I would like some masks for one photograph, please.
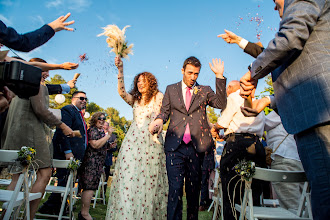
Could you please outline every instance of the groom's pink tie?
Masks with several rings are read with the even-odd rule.
[[[191,136],[190,132],[189,123],[187,123],[185,131],[183,138],[183,140],[187,145],[191,140]],[[186,101],[185,103],[187,111],[189,110],[191,99],[191,95],[192,97],[190,90],[192,89],[188,87],[187,86],[186,93]]]

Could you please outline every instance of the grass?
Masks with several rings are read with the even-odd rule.
[[[94,210],[91,203],[90,212],[91,216],[96,220],[102,220],[105,218],[107,207],[107,202],[106,205],[103,205],[103,202],[99,201],[98,201]],[[212,213],[213,208],[210,212],[205,211],[199,212],[199,220],[208,220],[212,219],[213,211]],[[186,198],[184,195],[183,200],[183,220],[186,220],[187,213],[186,212]],[[75,206],[76,206],[76,208],[74,212],[75,216],[76,218],[81,208],[81,204],[80,200],[78,200]],[[110,188],[107,189],[106,202],[108,199]]]
[[[106,205],[103,205],[103,201],[99,200],[96,205],[95,210],[93,207],[93,203],[91,203],[90,212],[91,216],[96,220],[101,220],[105,219],[107,208],[107,202]],[[200,211],[199,214],[198,219],[201,220],[208,220],[212,219],[212,215],[213,213],[211,210],[210,212],[204,211]],[[77,200],[76,204],[74,206],[74,213],[76,220],[81,207],[81,200]],[[186,198],[184,195],[183,200],[183,220],[186,220],[186,214],[187,216],[186,209]],[[49,195],[48,193],[47,196],[41,201],[40,205],[46,201]],[[109,193],[110,189],[108,188],[107,190],[106,201],[108,200]],[[37,218],[41,219],[42,217],[38,216],[40,217],[37,216]],[[2,205],[2,203],[0,203],[0,208]],[[0,214],[1,216],[2,211],[1,209]]]

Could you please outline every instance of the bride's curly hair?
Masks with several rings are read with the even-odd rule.
[[[135,76],[132,87],[131,91],[129,92],[133,97],[133,103],[137,100],[139,104],[141,101],[142,95],[138,90],[137,83],[140,76],[143,76],[147,84],[145,105],[146,104],[148,104],[154,96],[156,96],[159,91],[158,89],[158,85],[156,77],[151,73],[149,72],[142,72]]]

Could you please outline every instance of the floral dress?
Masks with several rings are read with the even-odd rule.
[[[163,139],[161,135],[151,135],[148,130],[148,126],[155,118],[159,112],[163,96],[160,92],[146,105],[142,106],[136,101],[133,106],[133,113],[134,119],[126,135],[119,152],[115,168],[108,204],[106,219],[129,219],[127,220],[140,219],[146,220],[151,219],[157,219],[161,220],[166,219],[167,211],[168,183],[165,161],[166,161],[163,145]]]
[[[103,147],[97,149],[93,148],[89,143],[88,145],[81,166],[78,171],[79,185],[79,189],[90,190],[97,190],[105,161],[107,151],[110,147],[110,145],[112,138],[110,138]],[[91,127],[88,131],[88,140],[98,140],[105,136],[104,130],[96,127]]]

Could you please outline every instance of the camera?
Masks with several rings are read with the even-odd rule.
[[[12,91],[20,98],[28,99],[29,97],[37,95],[39,91],[42,71],[41,69],[30,65],[28,65],[18,61],[13,61],[11,62],[0,62],[0,88],[3,88],[3,86],[6,86]]]

